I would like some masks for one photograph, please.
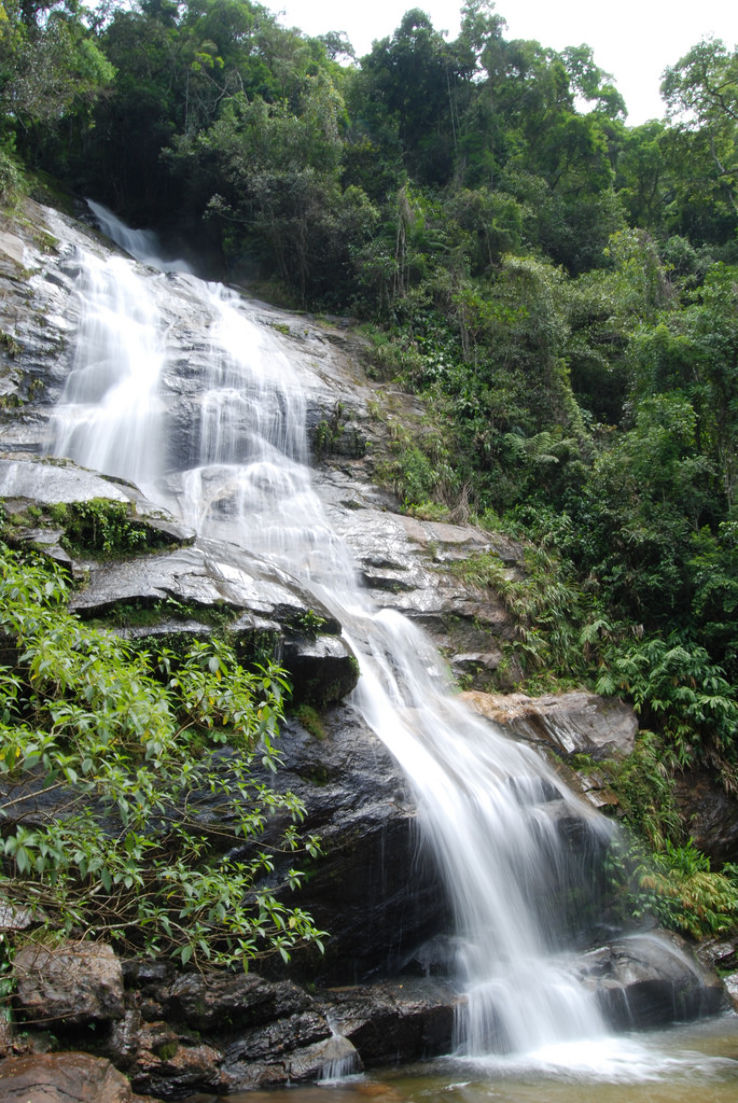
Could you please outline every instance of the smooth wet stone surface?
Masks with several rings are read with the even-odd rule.
[[[684,941],[667,932],[659,932],[659,936],[644,934],[618,939],[601,948],[590,951],[581,958],[583,980],[596,991],[600,1007],[609,1025],[617,1029],[646,1029],[716,1013],[724,1006],[725,992],[717,975],[706,970],[699,964]]]

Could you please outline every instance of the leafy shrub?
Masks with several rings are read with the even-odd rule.
[[[611,869],[617,880],[626,884],[626,890],[620,901],[624,917],[637,920],[652,915],[664,926],[698,940],[713,935],[733,934],[738,928],[738,880],[735,867],[729,866],[721,873],[711,871],[709,859],[699,851],[690,839],[680,846],[666,841],[661,851],[649,853],[639,844],[631,843],[613,851]]]
[[[612,782],[627,822],[632,830],[642,835],[652,847],[658,850],[683,840],[683,828],[675,800],[670,756],[659,737],[648,731],[640,731],[634,752],[620,763],[612,764]]]
[[[635,708],[649,726],[658,725],[680,765],[684,766],[705,757],[711,748],[731,762],[735,760],[735,732],[738,727],[738,704],[733,687],[725,680],[723,669],[713,663],[704,648],[675,639],[650,638],[624,647],[610,657],[610,669],[602,674],[596,690],[606,696],[625,691],[631,698]]]
[[[9,207],[17,200],[22,184],[22,174],[15,160],[4,150],[0,147],[0,202]]]
[[[317,839],[301,840],[297,830],[304,809],[293,793],[275,793],[257,776],[256,765],[274,770],[279,760],[275,744],[286,686],[281,671],[272,666],[248,674],[238,665],[230,648],[221,641],[195,642],[185,655],[136,653],[113,634],[84,625],[65,610],[66,585],[61,576],[40,562],[26,562],[0,547],[0,659],[8,664],[0,667],[0,818],[2,822],[3,898],[63,932],[102,934],[135,949],[188,961],[247,967],[250,959],[277,951],[287,960],[296,947],[322,938],[308,914],[281,902],[280,889],[299,885],[301,874],[291,867],[275,885],[276,852],[317,851]],[[42,820],[31,812],[54,793],[60,798],[59,811]],[[275,816],[288,827],[270,828]]]
[[[130,507],[124,503],[105,499],[89,499],[91,500],[54,505],[48,509],[52,519],[65,527],[63,542],[70,550],[107,555],[117,553],[129,554],[149,548],[165,546],[171,542],[170,537],[131,517]]]

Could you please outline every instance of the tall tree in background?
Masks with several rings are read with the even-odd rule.
[[[721,40],[711,38],[696,45],[673,67],[666,71],[662,89],[672,123],[667,156],[675,168],[676,190],[671,218],[675,232],[686,233],[708,242],[720,244],[734,236],[738,225],[738,51],[730,52]]]
[[[114,69],[106,59],[89,28],[89,13],[75,0],[6,0],[0,6],[0,137],[6,145],[17,145],[28,161],[33,162],[37,148],[50,128],[64,120],[82,122],[89,120],[92,105],[114,76]]]

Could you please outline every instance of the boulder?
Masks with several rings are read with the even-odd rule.
[[[259,1062],[275,1063],[297,1049],[303,1049],[329,1038],[333,1033],[324,1015],[311,1008],[298,1013],[274,1020],[254,1029],[240,1033],[225,1049],[225,1060],[228,1065]]]
[[[703,940],[697,948],[697,955],[700,961],[710,970],[716,970],[723,974],[738,970],[738,934],[731,936],[719,936]]]
[[[163,1021],[145,1021],[137,1008],[129,1008],[123,1019],[113,1024],[110,1034],[99,1047],[110,1060],[129,1077],[136,1090],[165,1098],[177,1098],[192,1091],[203,1090],[218,1090],[222,1085],[221,1066],[224,1055],[213,1040],[204,1041],[196,1034],[178,1029]]]
[[[330,1017],[336,1031],[349,1040],[356,1048],[364,1065],[368,1066],[415,1060],[447,1053],[451,1050],[456,1009],[462,996],[449,985],[434,979],[406,978],[400,981],[328,992]]]
[[[29,944],[19,950],[14,959],[13,972],[17,987],[16,1004],[26,1020],[77,1024],[118,1019],[124,1015],[124,990],[121,964],[110,946],[101,943],[68,941],[56,946]]]
[[[285,641],[280,660],[290,673],[293,690],[293,700],[298,703],[306,703],[320,707],[338,702],[355,688],[359,675],[358,663],[343,640],[331,635],[320,635],[315,638],[300,636]]]
[[[10,1057],[0,1063],[0,1097],[4,1103],[147,1103],[143,1097],[135,1095],[127,1079],[108,1060],[81,1053],[68,1052],[33,1056]]]
[[[195,1091],[219,1091],[223,1086],[221,1071],[222,1053],[214,1046],[190,1040],[181,1044],[175,1033],[163,1023],[146,1024],[140,1033],[134,1061],[127,1071],[133,1086],[137,1091],[149,1093],[157,1098],[176,1099]]]
[[[282,1054],[278,1059],[267,1062],[234,1062],[224,1068],[224,1080],[229,1093],[261,1088],[275,1088],[311,1082],[327,1081],[360,1071],[363,1065],[355,1048],[346,1038],[331,1035],[311,1045],[297,1048]]]
[[[359,1069],[361,1062],[351,1042],[334,1035],[322,1005],[291,981],[271,982],[254,974],[238,975],[218,972],[147,977],[145,968],[129,968],[127,972],[133,995],[124,1019],[114,1024],[104,1053],[129,1075],[135,1088],[166,1098],[177,1098],[185,1092],[210,1090],[228,1092],[314,1080],[335,1075],[338,1069]],[[166,1018],[153,1020],[150,1015],[158,1013]]]
[[[581,690],[532,698],[519,693],[503,695],[470,691],[462,695],[471,708],[509,731],[513,736],[567,755],[586,754],[593,758],[624,757],[633,752],[638,726],[633,708],[616,698],[604,698]]]
[[[615,1029],[646,1029],[717,1012],[723,1004],[724,991],[717,975],[702,968],[683,941],[666,931],[652,934],[639,934],[615,940],[607,945],[584,954],[581,959],[581,976],[585,983],[595,990],[599,1004],[607,1022]]]

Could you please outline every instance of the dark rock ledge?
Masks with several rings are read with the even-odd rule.
[[[300,588],[295,580],[263,561],[229,544],[199,539],[164,510],[151,504],[133,484],[85,470],[68,461],[34,459],[0,455],[0,492],[6,517],[2,537],[13,546],[36,548],[59,563],[78,583],[69,608],[83,617],[99,619],[128,638],[166,637],[183,643],[209,635],[215,623],[226,627],[242,661],[270,657],[281,663],[292,677],[295,700],[323,706],[339,700],[355,687],[359,670],[335,620]],[[123,508],[124,525],[116,514],[116,532],[130,530],[132,547],[109,547],[101,555],[76,543],[65,527],[65,507],[73,524],[75,507],[81,504],[104,515],[106,510]],[[133,615],[148,610],[146,624],[124,627]]]

